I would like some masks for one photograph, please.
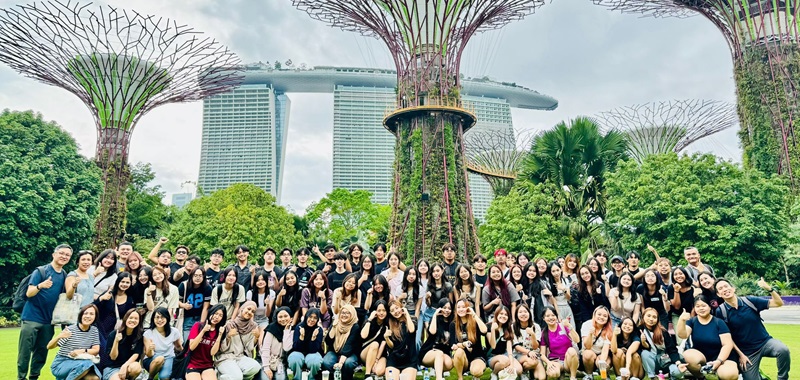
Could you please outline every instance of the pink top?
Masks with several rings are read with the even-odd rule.
[[[569,335],[570,331],[569,326],[568,328],[560,324],[558,328],[555,332],[549,330],[549,328],[545,328],[545,333],[548,333],[549,345],[549,353],[548,358],[551,359],[565,360],[565,356],[568,349],[573,347],[573,343]],[[541,340],[540,344],[545,345],[544,336]]]

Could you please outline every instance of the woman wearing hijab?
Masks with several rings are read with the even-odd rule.
[[[302,374],[302,370],[304,366],[308,369],[309,374],[308,379],[316,379],[322,364],[322,344],[324,333],[321,324],[322,318],[322,314],[319,309],[311,308],[305,314],[303,320],[295,329],[294,333],[292,350],[287,359],[289,366],[295,375]]]
[[[275,317],[265,330],[264,337],[261,347],[260,358],[261,356],[263,370],[269,379],[273,379],[275,374],[278,369],[278,364],[284,360],[287,352],[291,351],[293,343],[293,314],[289,307],[279,307],[275,313]]]
[[[260,331],[257,324],[253,319],[257,306],[255,302],[248,300],[240,307],[238,315],[226,325],[227,336],[221,343],[220,349],[215,359],[215,366],[221,378],[241,379],[250,380],[259,373],[261,366],[257,361],[253,359],[254,350],[259,339]]]
[[[331,371],[341,370],[342,376],[342,380],[352,380],[355,368],[358,364],[358,354],[360,350],[358,343],[358,333],[360,329],[357,322],[357,316],[355,308],[349,304],[344,304],[341,309],[337,319],[332,325],[325,339],[326,345],[329,349],[323,360],[323,369]]]

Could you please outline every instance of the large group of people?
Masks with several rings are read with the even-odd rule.
[[[641,267],[639,252],[610,258],[600,249],[581,263],[574,253],[553,260],[496,250],[491,260],[476,254],[469,263],[456,261],[457,247],[447,243],[441,249],[442,262],[417,261],[404,263],[400,254],[379,243],[369,251],[356,243],[341,251],[335,247],[265,250],[257,264],[244,244],[233,248],[234,263],[224,268],[225,251],[213,249],[205,261],[181,244],[173,251],[164,248],[168,239],[162,238],[145,258],[126,242],[97,254],[82,250],[75,255],[75,270],[66,273],[74,255],[69,245],[56,246],[51,263],[33,272],[28,283],[19,341],[18,380],[38,380],[50,349],[58,349],[50,370],[58,380],[89,379],[120,380],[131,379],[242,380],[257,379],[284,380],[289,372],[298,380],[352,380],[355,373],[362,370],[366,379],[415,379],[419,371],[438,380],[453,372],[459,380],[466,376],[481,377],[488,369],[494,378],[549,379],[600,376],[628,379],[701,378],[712,372],[721,380],[757,380],[762,357],[777,357],[779,380],[788,380],[790,359],[788,347],[767,333],[759,312],[783,305],[780,295],[762,278],[757,284],[771,295],[770,299],[738,296],[730,281],[717,277],[693,246],[684,250],[685,265],[674,264],[649,247],[657,259],[648,267]],[[69,299],[81,294],[79,318],[56,335],[50,318],[62,292]]]

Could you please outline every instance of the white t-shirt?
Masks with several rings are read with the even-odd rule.
[[[144,338],[148,338],[155,344],[155,348],[153,357],[162,356],[166,358],[173,357],[175,356],[174,349],[174,341],[182,339],[181,333],[178,329],[172,328],[169,335],[166,338],[154,329],[148,329],[143,333]]]
[[[600,354],[604,345],[610,345],[611,341],[601,336],[595,336],[596,340],[594,342],[592,346],[592,351],[596,354]],[[594,329],[594,325],[592,320],[588,320],[582,324],[581,329],[581,336],[583,341],[585,341]]]
[[[219,304],[223,304],[226,309],[226,315],[228,320],[232,320],[236,305],[240,305],[246,301],[246,293],[244,288],[242,285],[236,284],[238,288],[236,303],[235,305],[232,299],[233,295],[233,288],[230,290],[225,289],[223,284],[221,292],[218,289],[219,285],[212,290],[212,295],[210,303],[210,307]]]

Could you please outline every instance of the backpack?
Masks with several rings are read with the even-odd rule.
[[[750,308],[760,316],[759,312],[755,305],[748,299],[745,297],[738,297],[736,298]],[[724,304],[717,309],[719,310],[721,315],[721,319],[726,323],[728,323],[727,307],[730,307]],[[760,319],[763,321],[763,318]]]
[[[235,303],[238,298],[238,289],[242,286],[237,283],[235,283],[232,292],[231,304],[235,306]],[[218,284],[215,289],[217,295],[218,302],[221,298],[222,293],[224,284]]]
[[[29,284],[29,282],[34,272],[23,278],[19,284],[14,294],[12,306],[13,310],[19,313],[23,311],[24,307],[27,302],[28,298],[26,294]],[[43,279],[46,279],[46,272],[45,272],[47,265],[44,265],[37,267],[36,271],[38,271],[40,275]]]

